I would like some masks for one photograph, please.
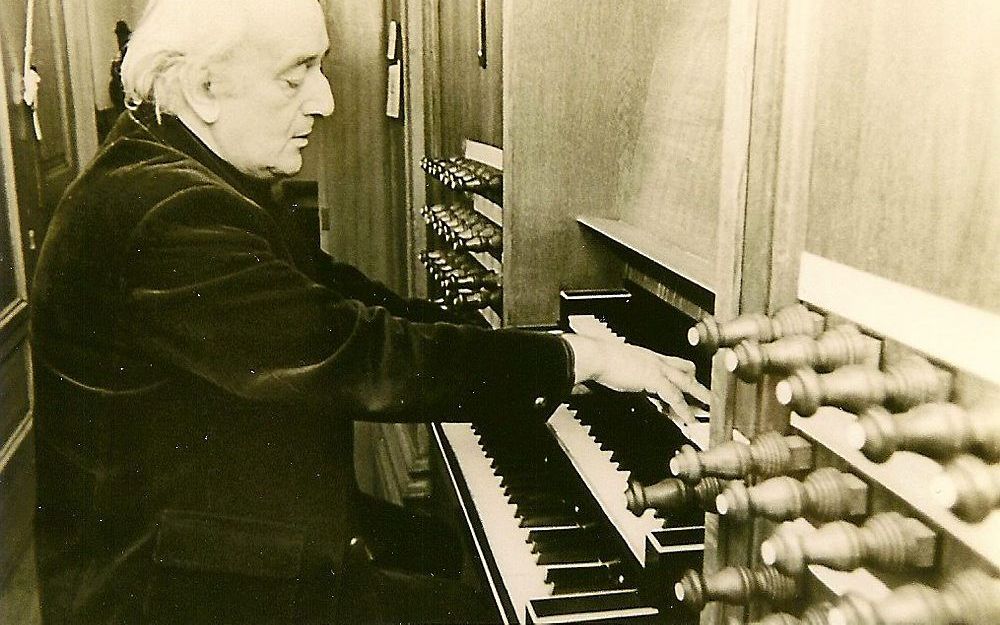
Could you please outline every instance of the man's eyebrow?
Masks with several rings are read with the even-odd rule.
[[[306,54],[299,55],[284,65],[282,71],[286,71],[300,65],[308,63],[315,60],[319,60],[327,56],[330,52],[329,48],[322,53]]]

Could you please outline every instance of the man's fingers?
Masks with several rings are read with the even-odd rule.
[[[707,405],[711,403],[711,392],[697,381],[694,377],[670,367],[664,367],[663,373],[671,383],[681,391],[690,395],[701,402]]]
[[[660,358],[669,365],[690,375],[694,375],[696,368],[695,364],[691,361],[683,358],[672,356],[660,355]]]
[[[655,391],[658,397],[668,404],[679,417],[687,424],[692,424],[696,421],[690,408],[687,404],[680,390],[675,386],[669,383],[663,383]]]
[[[682,383],[677,385],[681,390],[706,405],[711,405],[712,401],[712,392],[693,378],[689,378]]]

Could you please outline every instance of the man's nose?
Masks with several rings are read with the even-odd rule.
[[[334,111],[335,105],[333,96],[330,84],[326,76],[319,72],[316,72],[310,86],[310,91],[304,105],[306,115],[318,115],[324,117],[331,115]]]

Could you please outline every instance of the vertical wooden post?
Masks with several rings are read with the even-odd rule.
[[[729,5],[723,126],[720,164],[721,168],[717,236],[715,315],[725,320],[741,313],[741,291],[744,278],[743,262],[747,211],[747,189],[754,65],[754,50],[756,45],[758,3],[733,1]],[[716,354],[712,369],[712,387],[714,395],[711,411],[710,442],[714,445],[731,439],[741,395],[737,379],[726,371],[720,355]],[[711,573],[742,557],[733,555],[733,550],[745,550],[745,542],[720,525],[719,516],[708,514],[706,518],[705,573]],[[733,613],[734,609],[712,604],[702,612],[702,624],[719,623]]]

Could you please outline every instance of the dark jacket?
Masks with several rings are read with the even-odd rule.
[[[426,302],[403,300],[349,266],[336,263],[298,234],[287,212],[272,201],[267,187],[222,162],[174,117],[158,123],[145,111],[123,114],[92,164],[67,191],[48,232],[34,281],[32,318],[39,509],[37,548],[46,624],[138,622],[199,588],[206,570],[215,584],[260,584],[263,609],[275,611],[274,622],[295,621],[294,584],[334,567],[348,529],[365,521],[353,518],[351,420],[426,421],[522,418],[537,396],[559,400],[572,384],[572,354],[561,339],[543,334],[442,323],[445,314]]]

